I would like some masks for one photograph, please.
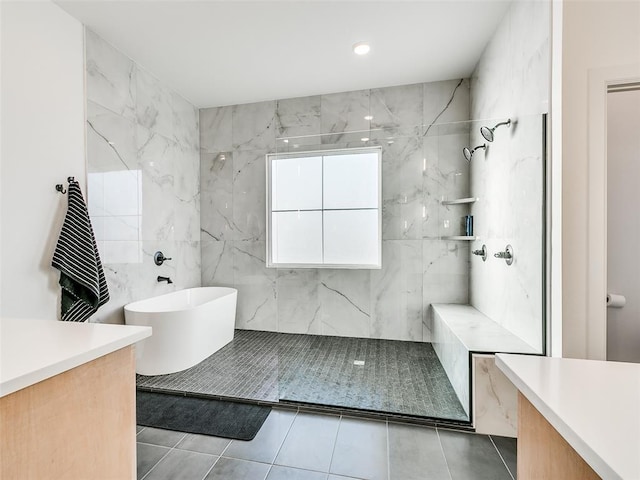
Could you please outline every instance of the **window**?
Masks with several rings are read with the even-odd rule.
[[[359,148],[355,149],[288,154],[267,154],[267,266],[291,268],[367,268],[372,269],[381,267],[381,148]]]

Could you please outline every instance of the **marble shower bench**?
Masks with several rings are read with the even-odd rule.
[[[495,353],[504,353],[539,354],[534,348],[511,332],[470,305],[448,304],[432,304],[433,313],[432,324],[433,346],[464,409],[478,433],[482,433],[514,437],[517,436],[517,392],[509,380],[495,366]]]

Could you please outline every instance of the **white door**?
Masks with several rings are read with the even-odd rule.
[[[640,85],[628,85],[623,87],[611,87],[607,96],[607,288],[609,293],[624,296],[626,301],[623,307],[607,307],[607,359],[615,361],[640,362]]]

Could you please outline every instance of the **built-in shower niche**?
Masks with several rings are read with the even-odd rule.
[[[279,351],[278,393],[280,401],[352,408],[459,421],[471,420],[470,357],[473,347],[449,348],[461,336],[500,333],[506,339],[503,345],[492,344],[485,352],[512,351],[535,353],[543,352],[543,317],[544,117],[536,116],[513,119],[512,124],[495,128],[493,142],[489,142],[480,135],[481,126],[493,127],[505,118],[440,124],[400,129],[380,129],[311,136],[278,138],[276,155],[378,147],[381,151],[382,208],[381,229],[382,268],[367,272],[364,293],[362,270],[310,272],[292,269],[288,273],[318,280],[317,313],[322,324],[348,324],[353,318],[341,315],[340,302],[359,309],[369,322],[369,339],[333,337],[344,333],[323,332],[324,336],[301,336],[297,347],[288,346]],[[467,306],[456,313],[476,318],[443,331],[442,324],[435,326],[432,305]],[[509,244],[515,248],[515,260],[511,266],[493,255]],[[487,244],[488,254],[485,261],[471,252]],[[463,218],[473,215],[473,234],[469,236]],[[464,147],[478,147],[469,161],[464,155]],[[466,393],[458,388],[464,382]]]

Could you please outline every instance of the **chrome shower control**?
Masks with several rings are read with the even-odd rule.
[[[512,264],[514,260],[513,249],[511,245],[507,245],[505,249],[505,251],[499,252],[494,254],[494,257],[502,259],[504,259],[507,265],[512,265]]]
[[[160,266],[165,262],[163,261],[172,260],[171,258],[165,257],[161,251],[159,251],[154,254],[154,263],[158,266]]]
[[[481,257],[483,261],[486,261],[488,254],[487,248],[486,245],[483,244],[481,249],[472,251],[473,255],[481,256]]]

